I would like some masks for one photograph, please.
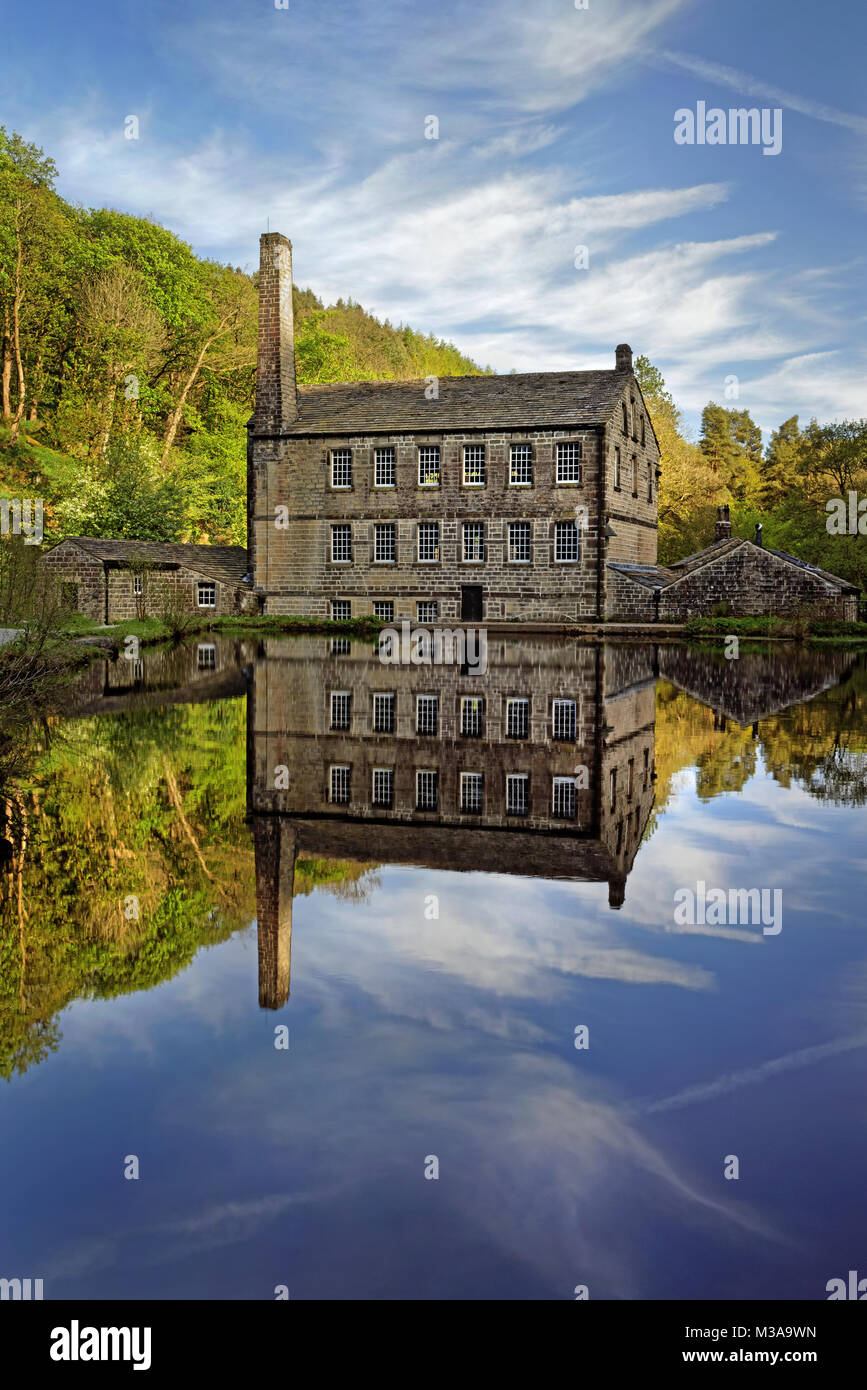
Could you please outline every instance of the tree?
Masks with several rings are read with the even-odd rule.
[[[799,419],[796,415],[783,422],[779,428],[772,431],[766,452],[759,495],[759,502],[763,508],[773,509],[799,485],[798,473],[801,438]]]

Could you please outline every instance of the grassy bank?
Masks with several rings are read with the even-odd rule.
[[[813,644],[853,647],[867,645],[867,623],[859,622],[805,620],[796,617],[704,617],[691,620],[684,625],[684,635],[691,640],[722,642],[729,636],[770,640],[795,640]]]
[[[207,633],[216,635],[257,637],[287,633],[292,634],[313,633],[367,637],[376,634],[385,624],[372,616],[342,621],[273,615],[263,616],[206,618],[191,613],[188,620],[151,617],[140,620],[128,620],[107,625],[96,623],[79,615],[71,615],[64,627],[64,634],[72,638],[91,637],[106,638],[120,644],[130,636],[136,637],[142,646],[177,641]]]

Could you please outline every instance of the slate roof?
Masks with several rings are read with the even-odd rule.
[[[391,380],[302,386],[298,387],[299,419],[282,432],[289,437],[335,434],[395,433],[419,431],[457,431],[468,428],[498,429],[567,427],[577,425],[601,425],[610,418],[627,374],[614,370],[439,377],[437,400],[426,399],[426,380]]]
[[[217,546],[132,540],[82,537],[68,537],[58,545],[69,543],[82,549],[107,565],[127,567],[134,557],[144,557],[153,564],[174,567],[179,566],[227,584],[238,585],[249,570],[246,547],[234,546]]]
[[[728,537],[715,542],[701,551],[672,563],[670,567],[635,564],[617,561],[607,561],[608,567],[647,587],[665,587],[683,578],[688,574],[743,546],[748,546],[774,556],[809,572],[847,593],[859,592],[850,582],[823,570],[785,552],[768,547],[760,547],[748,539],[739,537]]]

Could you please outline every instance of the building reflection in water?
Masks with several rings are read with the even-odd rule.
[[[652,646],[582,646],[572,640],[489,640],[487,672],[482,676],[459,666],[384,666],[370,641],[295,638],[263,642],[252,671],[248,720],[248,808],[252,821],[256,859],[261,1006],[279,1008],[288,998],[294,874],[296,855],[607,883],[609,905],[617,909],[653,804],[656,649]]]

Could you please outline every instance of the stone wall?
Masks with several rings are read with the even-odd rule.
[[[77,597],[76,610],[96,622],[105,622],[105,573],[101,562],[70,542],[63,542],[44,554],[43,561],[59,584],[73,584],[77,586]]]
[[[145,616],[159,616],[168,606],[185,608],[207,616],[231,616],[239,611],[238,591],[236,586],[208,579],[207,576],[194,574],[184,569],[172,570],[152,569],[141,574]],[[129,570],[117,568],[107,570],[109,598],[109,622],[135,621],[138,613],[134,591],[134,574]],[[198,604],[198,585],[200,581],[216,584],[216,607],[200,608]]]
[[[813,618],[847,618],[855,600],[846,598],[839,589],[817,574],[786,561],[766,550],[748,542],[703,565],[661,591],[659,617],[661,621],[681,621],[710,614],[716,605],[727,603],[731,616],[772,615],[792,615],[802,611]]]

